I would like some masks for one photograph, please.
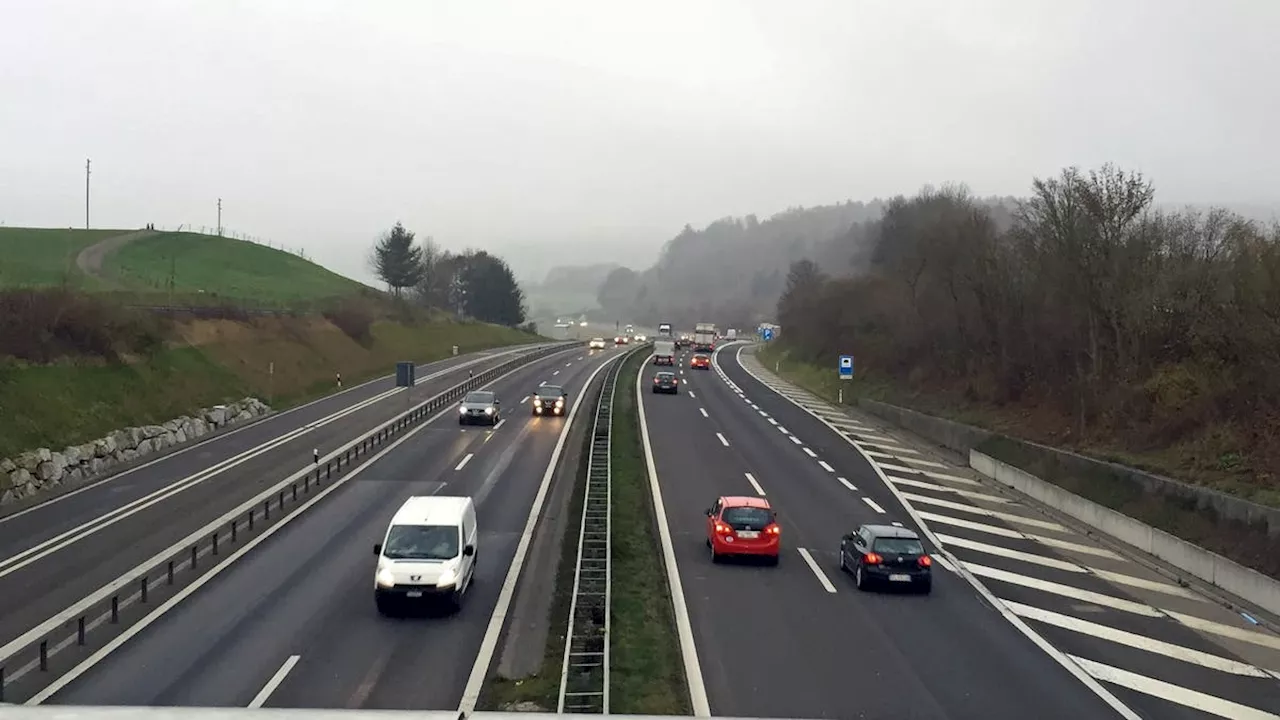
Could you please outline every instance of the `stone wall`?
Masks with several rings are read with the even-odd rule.
[[[77,484],[109,473],[116,469],[174,446],[183,444],[225,427],[243,423],[270,413],[271,409],[256,398],[246,398],[228,405],[220,405],[198,411],[194,417],[183,416],[159,425],[132,427],[115,431],[105,437],[58,451],[42,448],[24,453],[14,458],[0,459],[0,505],[6,505],[60,486]]]

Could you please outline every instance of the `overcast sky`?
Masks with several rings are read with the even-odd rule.
[[[748,1],[600,2],[437,0],[0,0],[0,223],[12,226],[82,226],[85,158],[93,158],[92,225],[99,227],[214,225],[220,196],[227,228],[299,247],[337,271],[367,280],[363,256],[373,237],[397,220],[455,250],[474,245],[507,254],[522,276],[556,265],[611,260],[644,266],[685,222],[700,226],[718,217],[911,192],[928,182],[965,181],[979,194],[1023,194],[1033,176],[1112,161],[1152,176],[1162,201],[1273,203],[1279,194],[1280,3],[1275,0]]]

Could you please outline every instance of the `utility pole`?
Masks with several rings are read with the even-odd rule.
[[[85,229],[88,230],[90,225],[89,217],[90,205],[90,167],[91,161],[86,158],[86,179],[85,202]]]
[[[223,234],[221,217],[222,213],[222,199],[218,197],[217,206],[217,235],[220,236]]]

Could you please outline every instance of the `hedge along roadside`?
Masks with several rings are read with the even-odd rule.
[[[428,419],[472,389],[483,386],[543,358],[579,348],[576,342],[549,346],[518,357],[475,376],[423,402],[350,443],[322,457],[174,544],[28,632],[0,647],[0,702],[14,702],[5,686],[20,682],[15,689],[30,697],[42,683],[23,679],[36,669],[36,680],[53,670],[53,656],[69,648],[77,648],[71,663],[90,652],[89,639],[106,642],[144,614],[141,607],[181,588],[177,573],[182,570],[181,583],[187,583],[203,574],[200,558],[219,555],[219,551],[264,531],[283,516],[286,507],[322,487],[326,481],[349,470],[357,460],[385,446],[390,440]]]

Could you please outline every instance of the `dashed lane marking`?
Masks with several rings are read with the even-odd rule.
[[[807,549],[803,548],[797,548],[799,553],[823,587],[829,593],[836,593],[837,591],[835,587],[821,569]]]

